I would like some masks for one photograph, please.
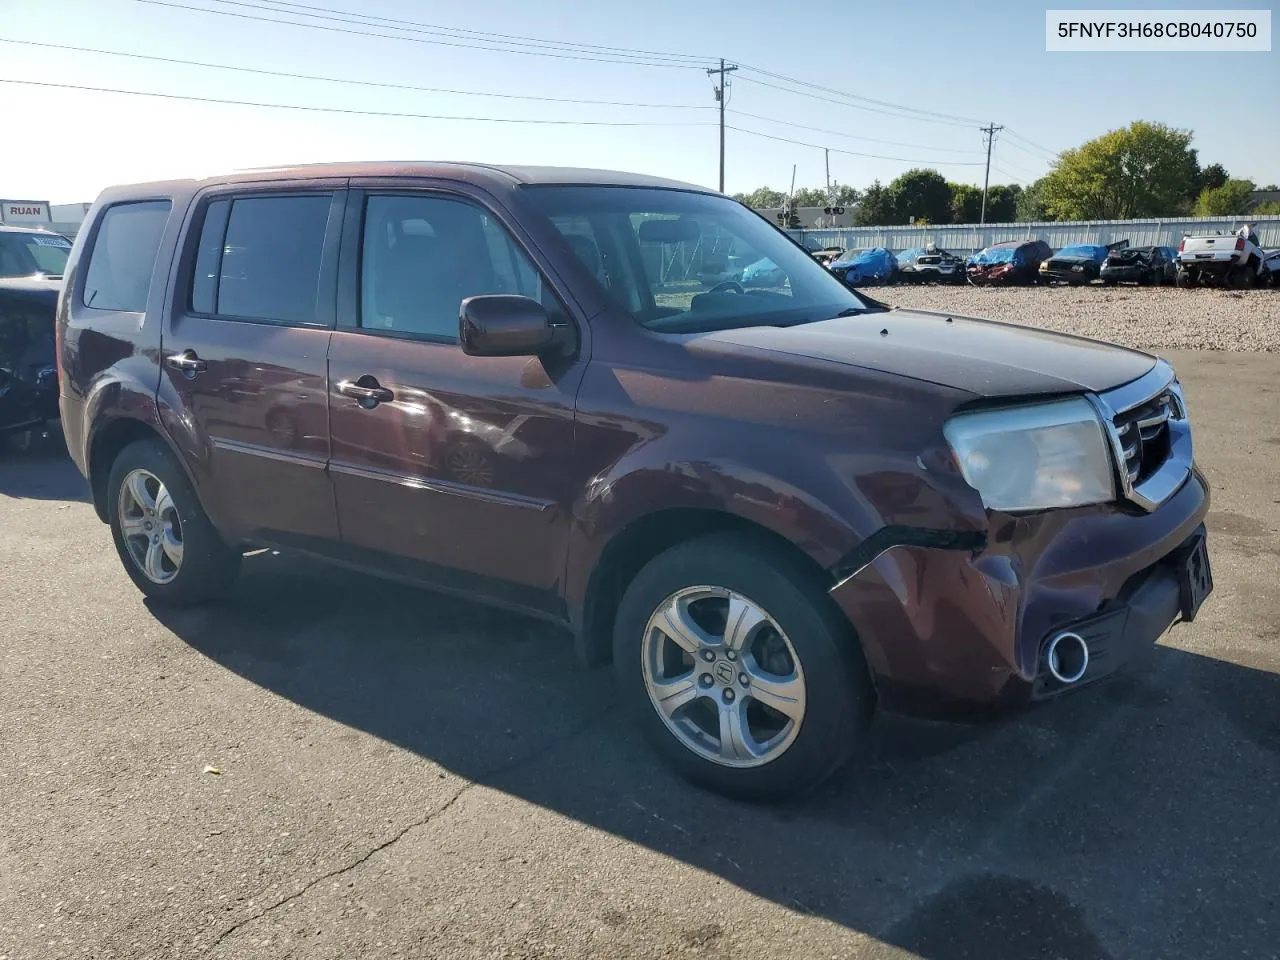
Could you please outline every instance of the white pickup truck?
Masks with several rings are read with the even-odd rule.
[[[1269,254],[1259,246],[1257,235],[1250,226],[1243,226],[1230,235],[1220,233],[1185,236],[1178,245],[1176,282],[1178,286],[1186,288],[1199,285],[1226,286],[1239,289],[1267,283],[1269,278],[1265,264]]]

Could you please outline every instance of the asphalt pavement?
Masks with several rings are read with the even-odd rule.
[[[878,718],[866,756],[810,797],[779,807],[741,805],[700,792],[672,776],[617,714],[608,671],[581,668],[565,635],[545,625],[269,551],[249,557],[233,597],[221,607],[175,612],[149,608],[128,579],[57,436],[0,456],[0,958],[616,958],[686,956],[1072,960],[1280,957],[1280,354],[1170,353],[1186,385],[1200,462],[1214,486],[1209,528],[1216,589],[1194,624],[1176,626],[1142,662],[1114,680],[1003,722],[951,725]]]

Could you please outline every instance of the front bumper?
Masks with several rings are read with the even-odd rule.
[[[1130,266],[1104,267],[1100,272],[1100,279],[1121,282],[1135,282],[1143,280],[1154,272],[1150,266],[1133,265]]]
[[[1096,630],[1107,649],[1084,680],[1099,679],[1151,644],[1178,618],[1178,591],[1171,564],[1201,531],[1209,505],[1209,487],[1194,468],[1182,487],[1158,509],[1145,514],[1113,506],[1054,511],[1035,516],[992,515],[985,548],[977,551],[914,545],[892,546],[832,589],[831,595],[855,627],[886,708],[932,715],[955,707],[996,706],[1024,703],[1059,692],[1045,679],[1044,652],[1050,637],[1064,629]]]

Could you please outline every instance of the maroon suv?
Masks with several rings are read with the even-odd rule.
[[[771,796],[806,788],[836,768],[860,742],[875,705],[922,708],[1028,703],[1107,676],[1179,619],[1190,620],[1211,587],[1203,527],[1209,489],[1193,463],[1188,413],[1173,369],[1161,359],[1112,345],[948,314],[890,309],[843,286],[781,231],[739,203],[690,185],[614,173],[456,164],[372,164],[308,167],[109,189],[98,199],[74,245],[57,323],[61,410],[68,445],[131,578],[155,602],[202,602],[229,588],[247,546],[287,547],[520,610],[570,626],[586,663],[613,662],[620,695],[671,762],[696,781],[737,795]],[[771,284],[745,288],[735,272],[767,259]]]

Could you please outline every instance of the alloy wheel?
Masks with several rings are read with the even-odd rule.
[[[120,488],[117,507],[120,532],[131,559],[151,582],[162,585],[172,581],[180,570],[183,557],[183,541],[182,528],[176,505],[165,486],[153,473],[139,468],[127,474]]]
[[[795,740],[804,717],[806,700],[804,672],[791,641],[764,608],[743,595],[716,586],[693,586],[670,595],[648,620],[642,645],[643,679],[652,704],[671,733],[689,750],[717,764],[739,768],[760,766],[780,757]]]

